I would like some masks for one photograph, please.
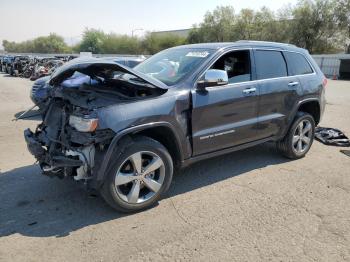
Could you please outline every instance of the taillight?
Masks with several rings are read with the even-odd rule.
[[[327,78],[324,78],[323,81],[322,85],[323,83],[323,87],[327,87],[326,86],[328,82]]]

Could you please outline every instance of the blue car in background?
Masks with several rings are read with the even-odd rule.
[[[4,56],[1,61],[2,61],[1,66],[1,71],[9,74],[13,74],[12,68],[11,66],[14,61],[15,57],[14,56],[6,55],[8,56]]]
[[[41,111],[45,106],[45,102],[47,101],[48,93],[51,87],[48,83],[50,79],[50,76],[46,76],[38,79],[34,83],[31,89],[30,93],[30,97],[34,104],[38,106]],[[76,88],[80,86],[85,83],[88,84],[93,85],[96,80],[91,79],[89,76],[76,72],[72,77],[64,81],[61,85],[66,88]],[[145,60],[145,57],[109,57],[107,58],[102,58],[105,60],[111,60],[117,63],[128,66],[128,67],[132,68],[140,63]]]

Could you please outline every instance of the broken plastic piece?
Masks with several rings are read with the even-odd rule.
[[[329,128],[317,127],[315,131],[315,139],[321,142],[326,145],[338,146],[343,147],[350,147],[350,142],[347,136],[341,131],[337,129],[331,128]]]

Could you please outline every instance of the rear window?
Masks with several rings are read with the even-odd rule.
[[[287,76],[287,68],[286,63],[282,54],[280,51],[257,50],[255,53],[256,70],[257,74],[257,79],[266,79],[271,78],[282,77]]]
[[[290,75],[300,75],[313,73],[313,69],[312,68],[306,59],[302,54],[290,52],[286,52],[284,53],[288,64],[289,74]]]

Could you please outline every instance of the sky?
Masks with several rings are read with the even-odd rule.
[[[256,10],[263,6],[266,6],[273,10],[277,10],[288,3],[295,4],[297,0],[194,0],[147,0],[87,0],[83,1],[65,0],[0,0],[0,46],[3,39],[11,41],[22,41],[45,35],[53,32],[63,36],[68,44],[75,44],[81,37],[81,35],[85,28],[90,28],[101,29],[107,33],[111,32],[131,35],[133,29],[144,29],[135,31],[135,34],[140,36],[147,31],[158,31],[190,28],[193,24],[201,22],[205,13],[209,10],[213,10],[216,6],[223,5],[230,5],[234,7],[237,12],[243,8],[251,8]]]

